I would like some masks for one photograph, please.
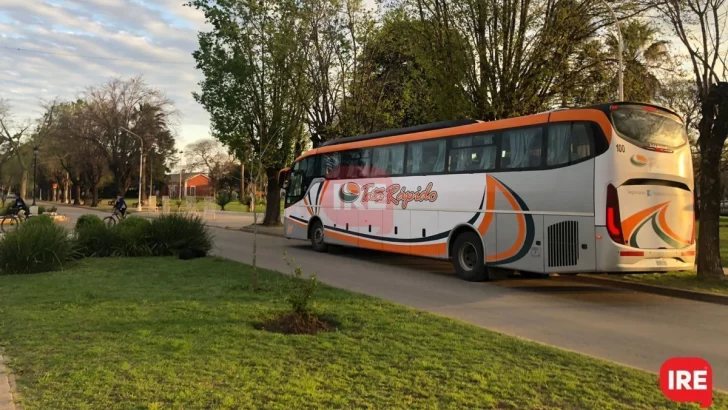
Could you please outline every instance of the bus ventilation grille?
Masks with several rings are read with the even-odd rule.
[[[560,267],[577,265],[579,257],[579,235],[578,222],[574,221],[564,221],[548,226],[547,230],[548,264],[549,267]]]

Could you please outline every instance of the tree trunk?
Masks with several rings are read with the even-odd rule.
[[[97,207],[98,205],[98,186],[99,185],[95,184],[91,186],[92,196],[92,202],[91,206],[93,207]]]
[[[714,87],[707,101],[703,101],[701,109],[700,135],[699,142],[701,154],[700,167],[702,171],[699,178],[700,200],[699,206],[700,216],[700,223],[697,258],[698,270],[697,274],[699,278],[717,280],[726,278],[721,264],[719,227],[720,201],[722,194],[720,172],[716,171],[720,168],[722,150],[726,139],[725,125],[719,122],[728,120],[728,93],[721,92],[721,87]],[[708,170],[717,170],[712,173]]]
[[[81,188],[80,184],[76,183],[73,184],[74,190],[74,199],[73,204],[76,205],[81,205]]]
[[[278,180],[277,176],[278,170],[274,168],[266,168],[266,174],[268,181],[266,199],[266,210],[263,225],[274,226],[280,224],[280,190],[278,186]]]
[[[24,168],[21,173],[21,180],[20,195],[22,199],[26,200],[27,191],[28,179],[28,171]]]

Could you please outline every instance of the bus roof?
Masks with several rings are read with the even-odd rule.
[[[342,144],[392,136],[410,134],[420,132],[436,130],[474,124],[479,122],[475,120],[471,120],[464,119],[460,120],[453,120],[424,124],[396,129],[390,129],[372,133],[355,136],[346,137],[327,141],[321,145],[322,147]]]
[[[617,102],[598,104],[586,108],[592,108],[597,109],[608,114],[612,106],[629,105],[637,105],[653,107],[661,110],[676,116],[682,121],[684,120],[679,114],[670,108],[662,106],[656,104],[640,102],[633,102],[626,101],[622,102]]]
[[[468,119],[436,122],[403,128],[386,130],[368,134],[347,137],[327,141],[317,148],[312,149],[301,154],[294,162],[310,155],[329,152],[338,150],[336,146],[343,145],[342,150],[380,145],[372,140],[382,138],[387,140],[383,144],[387,144],[440,137],[443,129],[463,127],[454,132],[453,136],[465,133],[531,125],[549,122],[550,118],[557,117],[557,121],[570,120],[575,115],[583,116],[585,111],[593,110],[605,114],[603,115],[588,114],[588,119],[598,122],[605,128],[611,129],[611,124],[608,119],[610,108],[615,105],[637,105],[650,106],[667,112],[681,118],[676,112],[668,108],[653,104],[637,102],[610,102],[584,107],[564,107],[540,113],[491,121],[466,120]],[[610,135],[606,135],[609,140]]]

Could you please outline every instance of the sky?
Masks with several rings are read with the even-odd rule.
[[[175,120],[179,147],[210,136],[208,114],[193,99],[192,92],[198,90],[202,75],[195,67],[191,54],[197,47],[197,31],[206,29],[204,15],[199,11],[183,6],[184,0],[0,0],[0,97],[8,99],[14,117],[19,120],[37,117],[42,113],[41,103],[55,98],[72,99],[86,86],[101,84],[113,77],[129,78],[141,74],[149,86],[162,90],[174,103],[181,115]]]

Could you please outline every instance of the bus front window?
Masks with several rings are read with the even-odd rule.
[[[299,171],[295,170],[290,173],[287,186],[286,197],[286,205],[292,204],[298,201],[302,197],[303,193],[302,185],[303,179],[303,174]]]

